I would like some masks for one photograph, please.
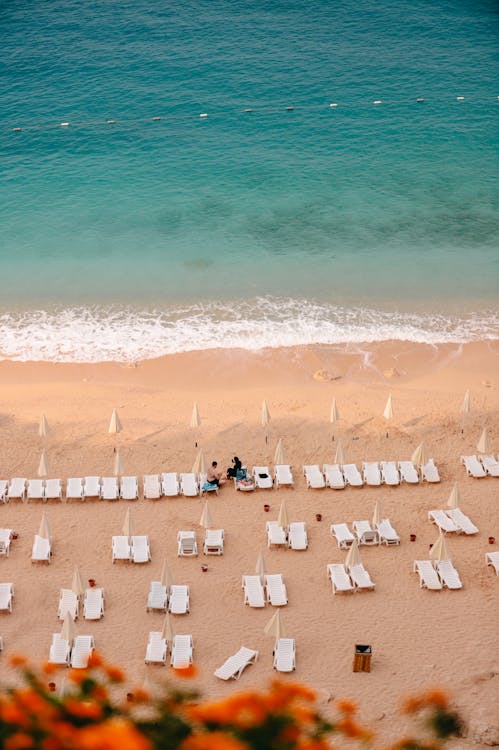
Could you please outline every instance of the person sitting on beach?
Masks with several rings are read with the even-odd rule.
[[[241,472],[242,468],[242,463],[238,457],[234,456],[232,460],[233,467],[229,467],[227,470],[227,478],[237,478],[238,472]]]
[[[209,468],[207,473],[206,480],[209,484],[215,485],[218,487],[222,485],[224,480],[221,480],[221,473],[217,469],[217,465],[218,467],[217,461],[212,461],[211,467]]]

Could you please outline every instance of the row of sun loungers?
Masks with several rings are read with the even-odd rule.
[[[193,640],[191,635],[175,635],[172,641],[170,654],[171,654],[170,664],[176,669],[184,669],[190,666],[193,660]],[[145,659],[145,664],[166,664],[168,648],[169,644],[160,631],[151,631],[149,635]]]
[[[267,539],[268,548],[275,546],[283,546],[295,550],[304,550],[308,548],[308,537],[305,523],[301,522],[295,522],[291,523],[285,528],[279,525],[278,521],[270,521],[266,523]]]
[[[488,476],[499,477],[499,460],[490,454],[491,455],[479,455],[461,456],[461,462],[465,468],[467,475],[474,478],[482,478]]]
[[[396,545],[400,544],[400,538],[388,519],[383,519],[374,529],[368,520],[354,521],[352,525],[355,535],[351,532],[346,523],[332,524],[330,528],[331,534],[336,540],[340,549],[345,549],[350,547],[356,538],[358,545],[377,545],[383,543],[387,545]]]
[[[414,562],[414,572],[418,573],[420,581],[420,587],[432,590],[439,590],[445,587],[452,589],[459,589],[463,587],[457,571],[450,560],[440,560],[436,561],[426,560],[418,560]]]
[[[477,534],[479,530],[471,521],[468,516],[462,512],[460,508],[455,508],[444,510],[430,510],[427,517],[440,528],[444,533],[463,533],[467,535]]]
[[[143,535],[136,535],[130,537],[121,535],[112,537],[112,562],[119,560],[131,561],[135,563],[145,563],[151,560],[149,541],[148,537]]]
[[[368,572],[364,567],[362,563],[347,567],[341,563],[327,564],[327,572],[332,584],[333,593],[342,592],[353,592],[357,590],[374,590],[375,586]]]
[[[242,581],[242,586],[244,593],[244,603],[255,608],[263,608],[268,602],[273,606],[285,606],[288,602],[286,587],[281,574],[264,575],[265,590],[260,575],[243,576]]]
[[[86,668],[90,657],[95,647],[93,636],[85,636],[83,635],[77,636],[72,644],[68,641],[62,638],[60,633],[53,634],[49,655],[49,662],[54,664],[70,666],[74,668]]]

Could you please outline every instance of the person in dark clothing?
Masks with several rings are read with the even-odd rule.
[[[238,471],[240,472],[242,468],[242,463],[238,457],[236,455],[232,460],[233,466],[227,469],[227,478],[236,478]]]

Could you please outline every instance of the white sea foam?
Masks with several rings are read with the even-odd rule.
[[[434,344],[499,338],[499,315],[498,311],[474,313],[461,317],[438,314],[422,314],[342,307],[324,303],[280,298],[258,298],[251,301],[231,301],[173,306],[150,310],[119,307],[76,307],[68,309],[34,310],[0,314],[0,358],[21,361],[82,362],[112,361],[127,362],[153,358],[172,353],[215,348],[243,348],[249,350],[311,344],[366,343],[387,340],[403,340]]]

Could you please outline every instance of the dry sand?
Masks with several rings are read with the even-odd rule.
[[[262,632],[274,609],[253,610],[243,605],[241,575],[253,574],[259,550],[263,548],[268,572],[283,573],[290,603],[281,612],[288,636],[296,638],[298,668],[292,677],[317,687],[324,706],[333,697],[354,697],[362,705],[362,714],[386,739],[397,734],[406,720],[393,718],[402,694],[429,686],[446,685],[467,716],[474,714],[490,725],[497,691],[497,636],[499,581],[483,562],[491,534],[499,539],[498,510],[499,479],[470,480],[458,460],[463,453],[474,453],[483,426],[487,424],[492,450],[499,452],[498,409],[498,342],[438,347],[391,342],[363,347],[312,347],[258,352],[216,351],[178,355],[127,367],[115,364],[63,365],[0,362],[0,433],[2,477],[35,477],[42,445],[46,446],[51,476],[111,475],[114,445],[119,445],[127,475],[190,470],[196,454],[193,431],[188,427],[194,399],[198,402],[202,420],[199,439],[207,460],[216,458],[224,469],[236,453],[246,465],[271,464],[275,442],[282,436],[295,479],[295,488],[242,494],[229,485],[209,501],[215,525],[226,530],[225,556],[191,559],[176,557],[176,531],[195,528],[201,550],[203,534],[199,522],[204,500],[177,498],[134,502],[11,503],[0,506],[0,526],[17,530],[9,558],[0,560],[0,581],[15,583],[14,612],[0,616],[0,632],[6,647],[0,659],[1,682],[13,679],[7,654],[20,651],[39,661],[47,659],[52,633],[61,629],[57,614],[59,588],[70,586],[74,564],[105,589],[106,611],[101,622],[76,621],[78,634],[93,634],[99,652],[125,667],[130,678],[140,685],[146,674],[174,679],[169,668],[143,666],[148,631],[161,629],[162,614],[145,612],[149,581],[158,579],[166,556],[175,580],[191,587],[191,613],[174,619],[174,632],[193,634],[197,686],[211,698],[265,683],[272,674],[272,642]],[[439,485],[308,491],[302,475],[302,464],[332,462],[335,449],[328,420],[333,395],[342,418],[335,428],[350,461],[407,459],[422,438],[443,479]],[[361,547],[362,560],[376,584],[375,592],[333,596],[325,564],[345,560],[329,532],[330,523],[371,519],[376,498],[402,538],[401,547]],[[462,591],[421,591],[412,560],[425,559],[438,531],[427,519],[428,509],[444,508],[455,480],[459,481],[463,509],[480,529],[478,536],[450,536],[447,544],[463,582]],[[137,532],[150,536],[152,562],[142,566],[111,562],[111,535],[120,533],[127,507],[132,507]],[[266,549],[265,521],[277,518],[280,502],[285,499],[290,519],[307,522],[310,548],[304,552]],[[259,662],[244,673],[239,683],[223,683],[212,672],[242,645],[260,650]],[[53,558],[50,566],[32,564],[29,555],[44,509],[52,530]],[[354,643],[372,644],[372,672],[352,673]],[[116,437],[106,433],[112,408],[117,407],[125,430]],[[461,433],[460,408],[466,388],[471,390],[472,410]],[[267,446],[259,417],[264,397],[272,415]],[[381,417],[389,392],[393,396],[394,419],[388,423]],[[43,411],[51,428],[46,439],[37,436],[38,421]],[[201,562],[208,562],[208,573],[201,573]]]

